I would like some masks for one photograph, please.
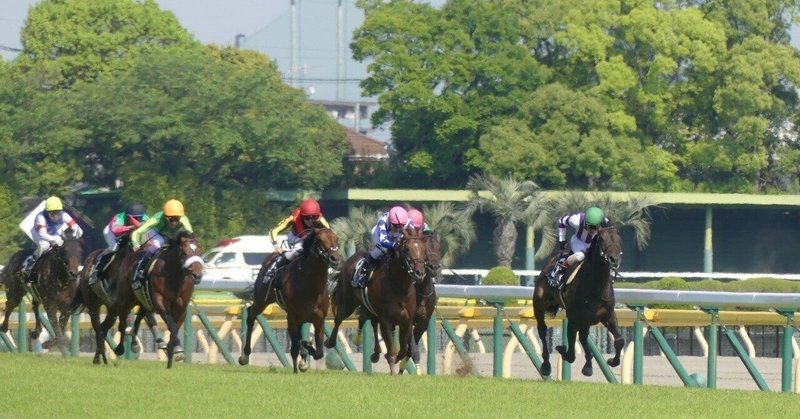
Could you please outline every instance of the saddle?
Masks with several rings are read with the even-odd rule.
[[[151,272],[153,267],[154,262],[162,251],[160,248],[152,257],[148,258],[146,253],[138,260],[131,279],[131,286],[134,294],[141,305],[146,311],[155,312],[150,293],[150,285],[147,279],[147,274]]]

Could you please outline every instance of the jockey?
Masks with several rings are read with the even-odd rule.
[[[387,252],[395,248],[399,240],[403,235],[404,228],[409,225],[409,220],[408,213],[402,206],[394,206],[379,218],[372,230],[372,240],[373,246],[362,264],[361,269],[352,282],[352,287],[364,287],[368,279],[370,271],[374,268],[375,264],[386,256]]]
[[[146,267],[149,263],[149,259],[171,238],[177,237],[178,233],[182,231],[193,233],[192,227],[188,217],[186,217],[183,204],[180,201],[173,199],[166,201],[161,212],[157,212],[149,219],[135,229],[131,234],[130,240],[134,251],[138,251],[142,244],[142,238],[147,237],[144,244],[147,244],[145,257],[140,266]]]
[[[303,240],[313,227],[321,226],[325,228],[330,228],[328,222],[322,215],[319,203],[314,198],[310,198],[303,201],[299,207],[293,210],[291,214],[278,223],[269,233],[273,245],[276,250],[281,252],[279,256],[275,259],[266,275],[268,280],[272,278],[279,268],[283,267],[303,253]],[[291,227],[287,237],[287,243],[290,249],[286,251],[280,251],[277,240],[277,235]]]
[[[407,211],[409,220],[409,224],[414,228],[418,230],[422,230],[423,234],[428,235],[432,234],[433,232],[429,225],[424,221],[424,217],[421,211],[413,208]]]
[[[132,203],[127,206],[126,210],[113,216],[103,230],[104,236],[107,246],[100,255],[97,256],[89,280],[90,285],[96,282],[99,277],[103,277],[105,266],[109,261],[110,255],[118,250],[120,237],[128,234],[143,222],[149,220],[143,205],[139,203]]]
[[[83,233],[81,228],[77,223],[67,212],[63,211],[63,203],[57,196],[51,196],[45,200],[45,209],[36,215],[33,228],[31,232],[33,240],[37,245],[37,247],[33,254],[27,258],[23,264],[23,271],[29,283],[33,279],[30,273],[33,266],[40,256],[52,247],[64,245],[63,235],[64,231],[71,229],[75,238],[81,237]]]
[[[561,284],[561,277],[564,271],[569,267],[585,259],[587,249],[600,226],[606,227],[610,224],[609,220],[605,216],[603,210],[597,207],[590,207],[584,212],[579,212],[566,215],[558,219],[558,234],[559,246],[562,252],[562,255],[556,265],[548,276],[548,283],[552,286],[558,288]],[[575,231],[570,240],[570,246],[571,254],[567,257],[565,254],[566,248],[565,234],[568,226],[571,226]]]

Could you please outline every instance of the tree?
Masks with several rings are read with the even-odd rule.
[[[460,209],[450,202],[440,202],[429,206],[423,204],[422,209],[426,222],[439,240],[441,247],[441,262],[443,266],[453,266],[458,256],[467,252],[476,239],[475,225],[471,218],[472,212],[468,210]]]
[[[102,75],[123,72],[129,69],[141,54],[156,49],[169,49],[178,50],[197,49],[201,46],[180,24],[171,12],[160,10],[155,0],[134,1],[128,0],[44,0],[31,7],[21,34],[23,50],[15,62],[15,68],[24,73],[34,73],[40,76],[42,85],[65,88],[72,86],[76,81],[93,81]]]
[[[340,246],[346,250],[348,256],[360,251],[367,251],[371,249],[372,245],[372,236],[371,231],[376,221],[381,216],[381,211],[370,210],[365,207],[356,207],[351,209],[348,217],[340,217],[331,221],[331,229],[337,234]]]
[[[544,198],[533,181],[517,181],[512,178],[499,178],[489,175],[473,175],[468,181],[467,186],[472,192],[467,208],[472,212],[477,211],[489,213],[494,217],[496,225],[493,234],[493,243],[499,266],[511,267],[517,239],[517,230],[518,224],[528,222],[535,219],[540,207],[544,203]]]

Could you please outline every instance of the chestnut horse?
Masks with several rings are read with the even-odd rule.
[[[317,360],[323,357],[324,320],[329,308],[329,297],[327,287],[328,267],[337,267],[340,261],[338,238],[331,229],[318,227],[311,230],[303,240],[304,255],[295,259],[275,273],[273,281],[279,281],[279,287],[275,287],[270,281],[265,281],[266,274],[270,266],[279,253],[274,253],[266,257],[256,278],[254,286],[253,304],[247,309],[247,331],[242,353],[239,359],[240,365],[248,365],[251,352],[251,337],[256,318],[270,303],[277,302],[287,312],[287,330],[291,343],[290,351],[292,359],[294,373],[298,373],[298,356],[300,359],[299,371],[304,371],[307,367],[301,353],[301,347]],[[311,323],[314,327],[315,347],[301,340],[301,329],[304,323]]]
[[[86,268],[81,273],[79,285],[71,306],[73,312],[80,312],[84,307],[88,312],[95,335],[96,352],[93,360],[93,364],[107,363],[104,341],[108,331],[113,325],[119,314],[113,311],[113,303],[104,301],[104,297],[100,296],[89,284],[89,278],[91,274],[91,267],[95,265],[96,258],[102,254],[103,249],[99,249],[92,252],[83,263]],[[100,291],[107,293],[105,297],[110,298],[108,294],[117,295],[117,283],[113,280],[120,278],[120,274],[124,268],[124,260],[132,258],[133,253],[128,236],[124,235],[118,239],[119,246],[105,270],[108,284],[107,289]],[[155,338],[158,332],[153,314],[140,309],[135,322],[132,336],[136,336],[140,320],[144,317]],[[100,317],[102,306],[106,306],[107,315],[101,324]],[[157,341],[158,349],[166,350],[166,345],[159,337]],[[134,338],[132,350],[137,353],[138,341]],[[94,287],[103,287],[99,280]],[[123,319],[128,318],[124,314]]]
[[[551,259],[541,271],[536,281],[533,296],[533,306],[539,335],[543,347],[541,374],[546,377],[550,374],[551,368],[546,341],[547,328],[544,315],[549,311],[553,315],[560,307],[565,309],[569,327],[565,332],[568,339],[568,346],[558,345],[556,349],[568,363],[575,361],[575,341],[578,334],[585,354],[585,364],[581,372],[586,376],[592,376],[592,355],[587,342],[590,326],[601,322],[614,337],[615,356],[607,360],[607,364],[613,368],[620,364],[620,354],[624,344],[614,309],[615,301],[612,271],[616,273],[621,262],[621,240],[615,226],[598,229],[587,252],[585,261],[569,268],[564,274],[564,278],[569,278],[578,269],[573,280],[562,287],[562,296],[558,296],[560,291],[548,285],[547,274],[557,261],[557,256]]]
[[[64,235],[63,245],[52,247],[37,260],[30,274],[35,277],[29,286],[25,284],[22,271],[22,263],[32,252],[28,250],[22,250],[13,255],[4,275],[7,301],[4,318],[0,331],[7,331],[8,319],[11,312],[18,306],[26,291],[29,290],[33,296],[32,310],[36,321],[34,330],[29,336],[36,340],[43,329],[38,306],[42,305],[53,326],[57,345],[63,355],[69,355],[65,334],[66,325],[70,317],[70,304],[76,291],[83,251],[80,240],[67,231]]]
[[[366,257],[365,251],[358,252],[349,258],[339,276],[333,297],[335,320],[334,328],[325,344],[329,349],[335,346],[339,328],[342,321],[351,315],[360,304],[362,308],[359,323],[359,331],[368,317],[372,322],[375,345],[371,360],[374,364],[379,359],[380,351],[377,329],[380,323],[381,333],[387,345],[386,359],[389,364],[391,374],[397,374],[397,361],[407,358],[412,329],[412,324],[416,309],[416,292],[415,283],[423,280],[426,272],[425,255],[425,246],[421,232],[412,228],[406,228],[401,238],[394,249],[388,253],[388,258],[379,262],[374,268],[366,288],[353,288],[352,283],[353,274],[360,266],[360,261]],[[392,334],[395,327],[399,329],[398,337],[399,349],[393,344]]]

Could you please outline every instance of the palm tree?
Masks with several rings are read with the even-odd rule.
[[[570,192],[555,199],[546,201],[535,221],[536,227],[542,231],[542,242],[535,255],[536,259],[546,258],[553,250],[557,241],[556,235],[557,231],[556,221],[559,217],[594,206],[600,207],[608,218],[618,227],[632,228],[637,245],[640,250],[644,249],[648,244],[650,236],[650,207],[656,206],[655,202],[645,195],[629,195],[626,200],[612,200],[612,193],[598,192],[588,194],[577,192]]]
[[[537,185],[531,181],[518,181],[511,178],[500,178],[489,175],[482,174],[473,176],[469,180],[466,187],[472,191],[472,195],[466,207],[472,212],[477,211],[491,213],[495,219],[496,226],[493,232],[493,245],[499,266],[511,267],[517,239],[517,226],[521,223],[528,223],[534,221],[544,201],[544,197],[540,192]]]
[[[431,228],[439,240],[441,247],[441,264],[450,268],[458,256],[467,252],[476,238],[475,225],[471,218],[472,212],[463,210],[458,210],[452,202],[439,202],[430,206],[423,206],[422,211],[424,215],[426,224]]]
[[[359,250],[369,250],[372,245],[371,231],[376,221],[381,214],[381,211],[374,210],[370,210],[363,206],[353,208],[348,217],[340,217],[331,221],[331,228],[338,236],[340,245],[346,252],[348,256]]]

